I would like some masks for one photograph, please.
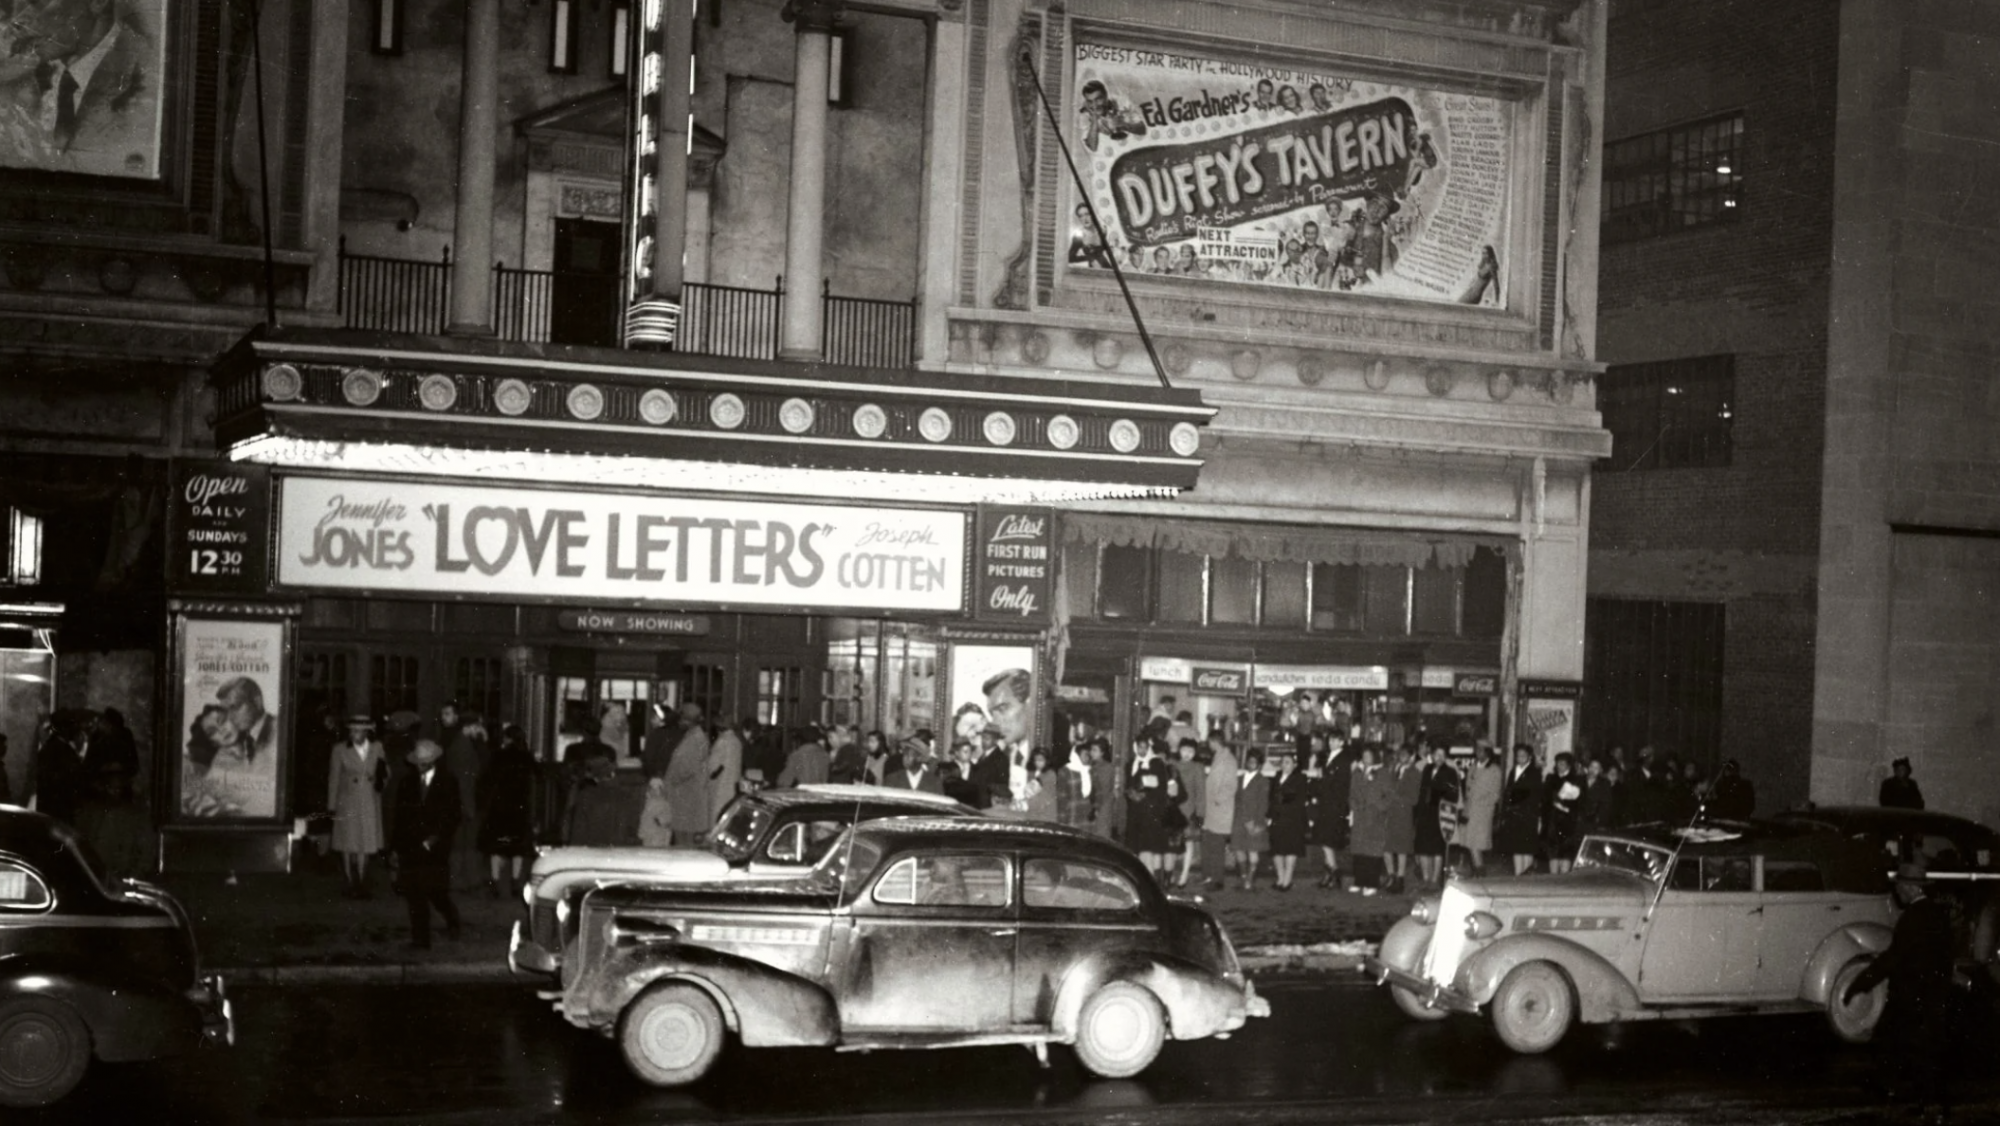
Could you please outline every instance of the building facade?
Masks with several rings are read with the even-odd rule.
[[[46,514],[42,574],[20,594],[53,621],[53,704],[144,700],[155,809],[189,864],[272,853],[280,824],[313,808],[318,715],[433,716],[445,700],[520,724],[545,756],[594,729],[634,753],[658,704],[769,724],[772,755],[801,723],[839,721],[901,734],[998,725],[1010,740],[1057,743],[1078,717],[1128,738],[1158,709],[1255,741],[1281,738],[1303,702],[1460,744],[1524,735],[1556,750],[1574,735],[1592,462],[1609,449],[1595,409],[1596,139],[1601,136],[1603,4],[1554,0],[1451,4],[957,0],[606,5],[383,0],[342,11],[265,4],[261,38],[238,21],[185,32],[177,74],[229,74],[239,55],[336,60],[262,95],[264,145],[244,111],[223,139],[181,138],[223,185],[270,181],[272,204],[213,202],[215,231],[105,240],[33,289],[10,278],[7,346],[39,380],[16,384],[20,511]],[[273,776],[210,784],[202,722],[256,681],[279,746]],[[116,474],[146,474],[155,500],[123,523],[35,497],[33,481],[104,479],[89,504],[132,506]],[[136,544],[55,573],[63,522],[132,528]],[[109,559],[130,556],[132,619],[117,637],[88,632]],[[61,207],[99,179],[32,165],[15,174]],[[237,263],[212,301],[192,289],[178,255]],[[119,413],[63,406],[88,371],[122,399]],[[116,254],[141,262],[122,303],[103,290]],[[672,351],[616,345],[677,316]]]
[[[1987,121],[1962,106],[1993,19],[1972,7],[1893,3],[1664,5],[1633,0],[1615,5],[1609,25],[1600,352],[1610,364],[1599,399],[1615,450],[1596,478],[1584,723],[1594,745],[1653,743],[1706,764],[1738,758],[1767,810],[1804,802],[1871,801],[1893,758],[1909,756],[1933,806],[1993,821],[2000,802],[1983,766],[1996,668],[1992,638],[1993,494],[1978,483],[1994,463],[1989,385],[1981,360],[1991,329],[1965,305],[1986,274],[1981,223],[1955,204],[1980,174]]]

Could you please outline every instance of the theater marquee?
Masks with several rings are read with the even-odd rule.
[[[968,518],[964,512],[625,495],[287,476],[281,483],[277,569],[279,586],[619,603],[641,602],[714,607],[754,606],[956,612],[963,609]]]
[[[1503,270],[1512,173],[1509,105],[1501,99],[1084,40],[1076,46],[1072,127],[1094,205],[1109,235],[1108,248],[1097,238],[1081,205],[1068,218],[1070,268],[1108,270],[1113,255],[1125,271],[1241,284],[1491,306],[1504,305]]]

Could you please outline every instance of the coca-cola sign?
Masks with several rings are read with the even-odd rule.
[[[260,593],[267,585],[270,526],[270,489],[268,471],[261,465],[211,460],[190,460],[177,463],[170,502],[167,561],[169,587],[177,592],[226,593]]]
[[[985,506],[979,509],[974,617],[1039,624],[1048,620],[1052,598],[1055,546],[1052,514],[1049,509]]]
[[[1196,666],[1192,669],[1191,688],[1196,694],[1235,696],[1242,695],[1247,688],[1248,678],[1247,670],[1240,668]]]
[[[1451,686],[1453,695],[1463,697],[1490,697],[1496,695],[1498,690],[1498,678],[1496,674],[1488,673],[1475,674],[1471,673],[1462,673],[1457,675]]]

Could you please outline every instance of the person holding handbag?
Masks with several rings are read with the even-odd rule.
[[[369,899],[367,876],[369,858],[384,847],[381,794],[388,780],[388,767],[382,744],[373,739],[373,723],[367,715],[354,715],[346,721],[346,739],[332,749],[329,766],[328,792],[333,804],[332,848],[341,855],[344,881],[343,897],[353,899]]]

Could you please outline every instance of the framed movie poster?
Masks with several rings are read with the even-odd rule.
[[[286,707],[288,624],[285,620],[242,620],[178,615],[175,640],[178,690],[174,744],[179,753],[174,813],[183,822],[276,821],[284,816],[288,730],[283,713]]]
[[[950,730],[939,738],[942,744],[964,740],[977,744],[980,733],[990,727],[995,729],[1008,749],[1028,750],[1036,738],[1038,688],[1037,679],[1037,647],[1029,644],[951,644],[950,649],[949,692]]]
[[[160,178],[168,43],[167,0],[23,0],[12,5],[12,18],[0,22],[0,167],[143,180]]]
[[[1089,189],[1089,207],[1078,201],[1066,219],[1069,269],[1110,271],[1114,258],[1123,271],[1248,286],[1387,297],[1434,303],[1505,307],[1505,262],[1515,165],[1511,103],[1495,96],[1201,54],[1146,49],[1085,38],[1076,45],[1071,130]],[[1093,208],[1107,233],[1100,239],[1090,216]]]

